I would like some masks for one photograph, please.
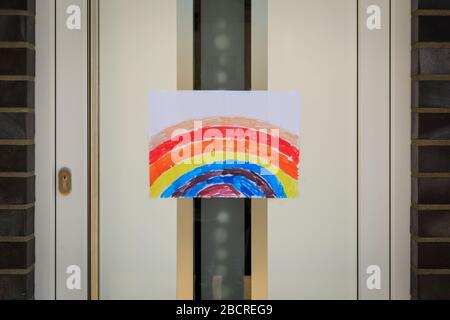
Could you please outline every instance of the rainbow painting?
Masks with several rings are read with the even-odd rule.
[[[150,95],[149,120],[149,185],[151,198],[294,198],[298,196],[298,184],[300,177],[300,99],[298,94],[293,92],[196,91],[181,91],[177,92],[155,92]]]

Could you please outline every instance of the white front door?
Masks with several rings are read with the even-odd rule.
[[[88,37],[88,0],[47,0],[56,6],[55,39],[55,166],[54,170],[55,196],[55,238],[55,292],[58,299],[86,299],[99,284],[100,299],[175,299],[177,295],[177,237],[181,233],[177,221],[177,202],[173,200],[151,200],[148,195],[148,158],[147,123],[148,95],[151,90],[176,90],[193,81],[193,26],[184,29],[178,26],[194,21],[192,0],[99,0],[95,18],[95,38]],[[265,66],[253,70],[252,86],[258,89],[299,91],[302,98],[301,115],[301,178],[299,199],[268,202],[267,255],[261,259],[268,261],[268,299],[331,299],[390,298],[391,241],[392,231],[391,221],[409,223],[391,209],[389,188],[395,188],[390,176],[391,152],[390,118],[397,88],[383,82],[396,78],[390,68],[391,47],[389,21],[380,19],[382,29],[367,27],[366,21],[371,13],[365,9],[366,2],[353,0],[252,0],[253,27],[267,32],[253,33],[252,65]],[[98,168],[90,167],[90,154],[92,128],[98,131]],[[98,201],[99,226],[91,229],[90,208]],[[390,15],[391,2],[379,0],[381,15]],[[93,119],[89,103],[98,97],[98,119]],[[93,62],[88,55],[91,43],[98,53],[98,61]],[[98,193],[91,193],[90,184],[98,176]],[[89,82],[89,70],[98,77],[98,93],[94,82]],[[379,68],[370,68],[378,56],[383,57]],[[90,269],[99,258],[98,275]],[[378,270],[381,278],[367,281]],[[370,95],[371,87],[379,89],[379,94]],[[385,130],[375,137],[377,127]],[[379,109],[374,108],[373,101],[378,101]],[[380,45],[371,48],[372,40]]]

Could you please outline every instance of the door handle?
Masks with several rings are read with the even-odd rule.
[[[67,168],[61,168],[58,174],[58,186],[59,192],[63,195],[68,195],[71,193],[72,187],[72,178],[70,170]]]

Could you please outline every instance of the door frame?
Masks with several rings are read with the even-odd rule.
[[[36,4],[36,94],[36,128],[36,205],[35,209],[36,249],[35,297],[39,300],[68,299],[89,299],[88,243],[88,210],[87,206],[88,190],[87,175],[88,141],[82,137],[88,135],[87,122],[88,101],[87,96],[87,59],[88,55],[87,44],[88,26],[86,12],[88,0],[63,1],[59,0],[38,0]],[[79,162],[73,160],[65,154],[66,159],[61,158],[61,153],[70,143],[64,146],[60,135],[62,123],[57,122],[65,115],[60,112],[62,107],[71,108],[81,123],[72,123],[72,129],[78,124],[82,129],[80,133],[79,126],[69,138],[75,139],[82,150]],[[76,185],[73,189],[81,203],[74,206],[77,201],[69,196],[64,198],[58,191],[57,171],[66,165],[81,173],[74,175]],[[62,6],[77,5],[80,9],[81,28],[72,29],[73,34],[66,34],[66,10]],[[86,48],[81,55],[74,54],[70,49],[71,46]],[[73,67],[76,72],[62,75],[62,67]],[[69,289],[67,281],[72,274],[76,277],[74,286]],[[67,94],[73,97],[62,104]],[[70,43],[62,44],[62,38]],[[61,64],[66,58],[69,64]]]
[[[55,213],[56,180],[55,143],[56,136],[55,125],[55,114],[56,110],[55,103],[56,90],[55,71],[55,27],[56,21],[55,0],[41,0],[36,2],[36,91],[35,95],[36,113],[36,145],[35,149],[36,165],[36,194],[35,217],[36,249],[35,280],[35,299],[40,300],[54,300],[56,296],[56,266]]]
[[[89,136],[90,163],[89,186],[90,197],[89,212],[89,220],[90,226],[89,230],[90,288],[90,299],[95,300],[100,300],[100,251],[99,234],[100,230],[99,207],[100,186],[99,181],[100,168],[99,164],[100,154],[99,150],[100,144],[99,124],[100,119],[99,114],[99,50],[98,46],[99,40],[99,26],[98,22],[99,10],[99,0],[91,0],[89,8],[89,61],[88,65],[89,83],[89,127],[90,131]]]
[[[407,300],[411,299],[410,290],[411,271],[410,264],[411,259],[410,252],[410,210],[411,188],[411,159],[410,155],[411,135],[411,52],[410,42],[411,30],[411,0],[391,0],[391,112],[390,145],[391,174],[390,179],[391,190],[390,199],[390,228],[391,232],[390,241],[390,251],[391,259],[390,263],[391,279],[390,296],[392,300]]]

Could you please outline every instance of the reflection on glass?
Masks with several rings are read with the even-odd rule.
[[[246,277],[250,275],[250,200],[236,199],[196,199],[195,215],[195,298],[205,300],[244,300]],[[250,88],[250,63],[249,59],[250,27],[250,0],[194,0],[195,11],[195,90],[245,90]]]
[[[201,0],[199,6],[201,20],[199,26],[200,37],[201,67],[200,75],[201,77],[201,90],[215,90],[219,89],[224,90],[230,89],[235,90],[241,90],[245,89],[245,6],[245,0]]]
[[[200,277],[197,288],[202,300],[230,300],[228,299],[236,300],[243,299],[244,293],[245,259],[246,252],[245,247],[246,242],[245,235],[245,200],[235,199],[202,199],[200,209],[196,213],[196,225],[199,226],[201,236],[199,269],[198,269]]]

